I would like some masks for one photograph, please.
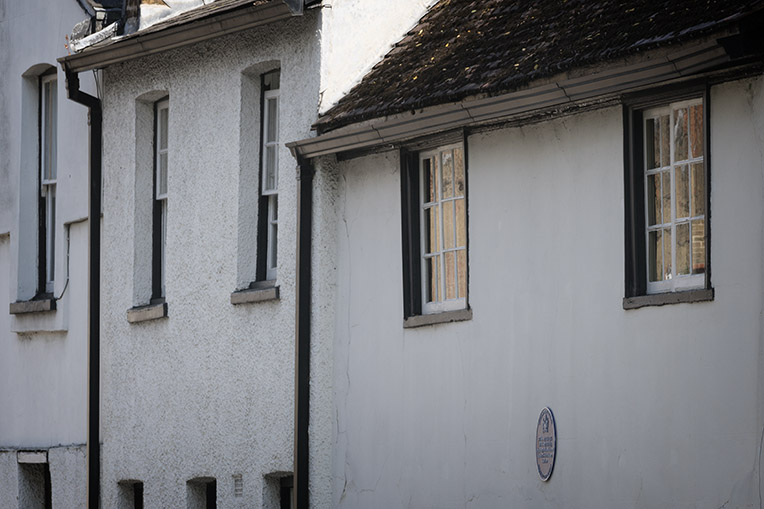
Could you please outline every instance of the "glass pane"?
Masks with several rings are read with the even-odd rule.
[[[268,121],[266,137],[266,142],[272,142],[277,141],[278,109],[278,98],[274,97],[267,99],[267,121]]]
[[[702,105],[698,105],[690,107],[689,112],[689,131],[690,139],[691,155],[693,158],[702,157],[704,152],[703,121],[703,109]]]
[[[670,173],[667,171],[661,173],[662,179],[662,220],[663,224],[669,223],[672,221],[671,208],[671,192]]]
[[[661,146],[661,166],[664,167],[670,165],[670,123],[668,114],[660,117]]]
[[[687,125],[688,121],[687,116],[687,109],[684,108],[680,109],[674,110],[674,161],[686,160],[688,157],[688,130]]]
[[[159,187],[158,192],[159,195],[163,195],[167,193],[167,186],[168,164],[168,153],[160,154],[159,163],[159,168],[158,183]]]
[[[464,159],[463,148],[455,148],[454,151],[455,179],[455,196],[465,196],[465,180]]]
[[[49,186],[48,196],[49,218],[47,226],[47,240],[49,245],[48,254],[48,274],[47,281],[55,281],[55,239],[56,217],[56,200],[55,185]]]
[[[701,216],[705,214],[705,177],[703,163],[696,163],[691,165],[691,181],[692,205],[692,216]]]
[[[701,274],[705,272],[705,221],[701,219],[691,221],[692,263],[692,274]]]
[[[663,233],[663,279],[667,280],[671,279],[672,273],[672,237],[670,228],[664,228]]]
[[[435,257],[425,259],[425,289],[426,297],[425,295],[426,302],[437,302],[439,300],[439,256],[433,256]]]
[[[47,153],[46,162],[46,178],[52,180],[56,180],[57,136],[57,104],[56,81],[50,81],[45,84],[48,91],[48,103],[46,111],[46,149]]]
[[[444,249],[453,249],[454,247],[455,228],[454,219],[454,205],[453,201],[449,201],[442,204],[443,210],[443,237]]]
[[[683,275],[690,274],[690,261],[689,238],[689,223],[682,223],[676,225],[676,273],[679,275]]]
[[[686,164],[675,168],[675,181],[676,217],[677,219],[687,217],[689,216],[689,195],[688,168]]]
[[[661,230],[656,231],[652,231],[648,233],[648,267],[649,281],[653,282],[661,280],[662,268],[662,239]]]
[[[429,203],[437,200],[437,170],[434,158],[429,158],[422,161],[423,171],[423,195],[424,203]]]
[[[159,110],[159,149],[162,150],[168,147],[168,108],[164,108]]]
[[[453,161],[452,152],[449,150],[442,153],[442,164],[441,168],[442,182],[442,199],[453,197]]]
[[[273,144],[269,146],[266,146],[265,171],[265,190],[276,190],[276,148]]]
[[[435,206],[430,208],[424,209],[424,223],[423,227],[424,239],[424,252],[429,254],[430,253],[439,252],[438,231],[438,225],[439,207]]]
[[[648,219],[648,226],[662,223],[661,222],[661,203],[660,180],[660,173],[647,176],[647,197]]]
[[[646,169],[651,169],[659,167],[660,155],[660,131],[655,119],[647,119],[645,127],[645,138],[646,148],[645,159]]]
[[[454,251],[445,253],[444,260],[446,299],[455,299],[456,297],[457,286],[456,279],[456,255]]]
[[[458,298],[465,298],[467,294],[467,250],[461,250],[457,252],[457,267],[458,289]]]
[[[276,223],[272,223],[270,227],[271,228],[270,237],[270,257],[270,267],[274,269],[277,265],[277,233],[278,227]]]
[[[465,199],[455,200],[456,211],[456,215],[455,219],[456,223],[456,247],[466,247],[467,232],[466,231],[466,220]]]
[[[263,76],[264,86],[264,90],[275,90],[280,88],[280,71],[274,71],[267,73]]]

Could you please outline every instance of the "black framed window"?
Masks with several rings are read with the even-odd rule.
[[[52,295],[55,277],[56,212],[57,168],[57,75],[54,68],[39,77],[39,121],[38,125],[39,153],[38,245],[38,274],[37,295]]]
[[[709,99],[708,88],[704,85],[628,99],[624,109],[626,258],[625,263],[626,282],[625,308],[713,299],[710,276],[710,208]]]
[[[274,281],[277,276],[278,198],[279,126],[280,78],[280,70],[275,70],[261,75],[261,128],[260,187],[259,191],[256,266],[256,281]]]
[[[155,103],[154,175],[154,182],[153,189],[154,195],[152,217],[152,302],[160,301],[165,298],[166,248],[167,224],[167,202],[169,159],[168,141],[169,133],[169,99],[165,98]]]
[[[403,150],[401,154],[402,212],[404,299],[404,319],[421,315],[434,315],[468,309],[468,267],[467,174],[465,145],[464,140],[418,151]]]

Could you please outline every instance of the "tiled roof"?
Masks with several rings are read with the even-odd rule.
[[[495,95],[515,90],[536,80],[574,69],[626,57],[649,49],[682,42],[721,30],[764,6],[764,1],[716,0],[440,0],[420,21],[368,74],[365,78],[319,120],[318,127],[323,131],[364,120],[438,104],[458,101],[474,94]]]

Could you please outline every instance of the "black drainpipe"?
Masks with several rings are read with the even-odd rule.
[[[296,509],[309,509],[309,427],[310,365],[311,287],[312,201],[312,185],[314,169],[311,161],[298,157],[297,194],[298,199],[297,212],[296,309],[295,332],[295,394],[294,469],[293,506]]]
[[[100,500],[100,431],[99,427],[100,403],[100,385],[99,381],[100,367],[100,247],[101,241],[100,234],[102,163],[102,109],[100,99],[81,91],[78,74],[73,72],[65,62],[64,68],[69,99],[85,106],[89,109],[89,151],[89,249],[88,253],[89,265],[88,360],[88,386],[87,457],[87,508],[98,509]]]

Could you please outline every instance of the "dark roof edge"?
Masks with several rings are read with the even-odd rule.
[[[451,129],[502,122],[535,112],[539,113],[629,92],[647,86],[653,86],[690,77],[732,65],[732,60],[717,39],[698,44],[686,45],[662,57],[614,67],[603,67],[600,72],[574,77],[563,76],[559,79],[533,85],[525,89],[485,98],[468,98],[461,101],[427,107],[414,114],[402,113],[353,124],[316,136],[287,144],[295,157],[311,158],[393,144],[418,137]]]
[[[244,8],[234,9],[180,25],[169,27],[163,30],[136,35],[105,46],[88,48],[80,53],[70,55],[57,59],[60,64],[74,72],[92,70],[185,46],[262,25],[303,14],[301,9],[297,12],[293,11],[287,0],[282,0],[258,6],[248,6]]]

